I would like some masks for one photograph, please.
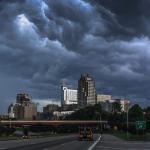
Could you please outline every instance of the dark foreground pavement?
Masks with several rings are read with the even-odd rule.
[[[92,150],[91,147],[96,141],[98,139],[99,135],[94,135],[94,141],[79,141],[77,140],[77,136],[73,135],[71,136],[58,137],[48,138],[35,140],[30,139],[18,141],[14,141],[0,142],[0,150],[5,150],[3,149],[12,150]]]
[[[96,135],[94,135],[94,141],[79,141],[77,140],[77,136],[73,135],[68,136],[56,137],[47,138],[37,139],[30,139],[26,140],[14,141],[0,142],[0,150],[5,150],[3,149],[12,150],[150,150],[150,142],[133,142],[125,141],[111,135],[103,134],[102,136]]]
[[[143,142],[137,141],[135,142],[125,141],[111,135],[104,134],[103,136],[102,134],[102,137],[100,141],[95,147],[93,150],[150,150],[150,142]]]

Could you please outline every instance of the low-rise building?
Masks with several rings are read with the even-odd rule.
[[[104,101],[100,102],[102,110],[108,112],[112,112],[113,110],[113,103],[109,101]]]
[[[61,111],[72,111],[77,109],[78,107],[78,105],[76,104],[72,104],[68,105],[63,105]]]
[[[121,105],[121,111],[124,112],[128,112],[131,106],[131,102],[128,100],[122,100],[120,101]]]
[[[117,102],[119,103],[121,108],[121,112],[127,112],[129,109],[131,104],[129,100],[119,99],[112,99],[111,95],[97,95],[97,103],[100,103],[102,108],[102,110],[109,112],[114,112],[115,107],[114,109],[114,103]]]
[[[15,118],[14,109],[14,104],[12,102],[8,108],[8,114],[9,118],[13,118],[11,119]]]
[[[53,112],[58,110],[59,108],[59,106],[55,104],[49,104],[44,107],[43,108],[43,112],[44,114],[49,113],[53,113]]]
[[[75,112],[76,111],[54,111],[53,114],[54,118],[64,117],[71,114]]]
[[[14,110],[15,118],[21,120],[35,120],[37,115],[37,108],[36,104],[32,102],[27,102],[29,103],[24,103],[20,104],[16,103],[14,106]]]
[[[60,107],[58,105],[54,104],[49,104],[44,107],[43,108],[43,119],[46,120],[52,120],[53,118],[53,112],[55,111],[59,111],[60,109]]]
[[[10,119],[8,114],[3,114],[5,115],[0,115],[0,120],[10,120],[11,118]]]
[[[112,97],[111,95],[97,94],[97,103],[108,101],[109,101],[113,98]]]

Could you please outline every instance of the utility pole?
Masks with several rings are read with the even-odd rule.
[[[9,128],[11,128],[11,117],[9,120]]]
[[[126,132],[127,136],[127,140],[128,138],[128,134],[129,122],[129,109],[127,105],[127,134]]]
[[[102,133],[102,121],[101,114],[98,112],[95,113],[98,115],[99,115],[100,127],[100,133]]]
[[[102,135],[102,123],[101,114],[99,112],[100,117],[100,121],[101,133]]]

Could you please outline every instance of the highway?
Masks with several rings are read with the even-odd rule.
[[[35,139],[26,139],[22,140],[4,141],[0,141],[0,150],[34,150],[58,150],[67,150],[65,149],[74,150],[82,150],[89,149],[93,143],[96,141],[78,141],[77,139],[77,135],[69,135],[69,136],[51,137],[47,138]],[[99,136],[100,135],[94,135],[94,140],[97,140]]]
[[[37,139],[28,139],[15,141],[0,141],[0,150],[43,150],[128,150],[150,150],[150,142],[131,142],[122,140],[111,135],[103,134],[102,136],[96,135],[94,135],[94,141],[78,141],[76,135],[63,136],[57,137],[53,137]]]
[[[103,136],[102,134],[102,137],[99,143],[95,146],[93,150],[150,150],[150,142],[146,142],[134,141],[125,141],[111,135],[104,134]]]

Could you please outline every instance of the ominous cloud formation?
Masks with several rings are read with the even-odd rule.
[[[0,108],[2,112],[11,101],[14,101],[16,94],[23,91],[30,93],[34,99],[59,99],[59,85],[61,80],[65,79],[70,86],[77,87],[77,80],[81,73],[89,73],[93,75],[96,80],[96,84],[98,93],[103,93],[126,97],[130,98],[134,101],[139,101],[139,99],[144,102],[149,103],[150,75],[150,69],[149,65],[150,61],[150,29],[149,27],[150,21],[149,17],[150,13],[149,9],[150,5],[149,0],[83,0],[6,0],[0,0],[0,86],[0,99],[1,103]]]

